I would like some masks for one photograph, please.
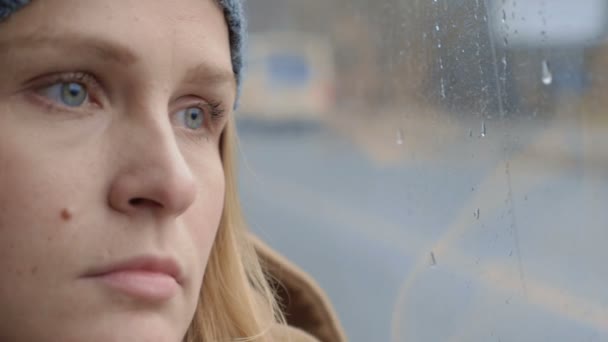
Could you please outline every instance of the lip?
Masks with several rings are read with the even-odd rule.
[[[175,296],[182,283],[182,272],[178,264],[174,259],[154,256],[139,256],[95,269],[85,275],[85,278],[97,281],[110,288],[134,298],[149,301],[162,301],[167,300]]]

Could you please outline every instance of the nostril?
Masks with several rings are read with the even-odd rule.
[[[160,203],[153,200],[148,199],[144,198],[133,198],[129,200],[129,204],[134,207],[147,207],[145,206],[154,207],[163,207]]]
[[[140,206],[146,202],[146,200],[142,198],[134,198],[130,200],[129,199],[129,204],[133,206]]]

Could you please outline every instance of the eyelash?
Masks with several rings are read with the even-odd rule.
[[[221,102],[211,101],[209,102],[201,102],[197,105],[201,110],[205,110],[201,107],[208,107],[210,110],[210,114],[212,121],[216,121],[220,119],[224,116],[225,112],[225,110],[224,110]]]

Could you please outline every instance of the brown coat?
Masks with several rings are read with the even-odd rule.
[[[280,326],[271,333],[276,341],[303,342],[347,342],[346,337],[338,319],[328,298],[323,291],[312,278],[292,263],[258,239],[252,236],[254,244],[262,263],[276,282],[275,286],[278,291],[279,301],[284,310],[285,317],[289,326]]]

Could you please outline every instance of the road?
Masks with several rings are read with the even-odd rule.
[[[250,119],[239,121],[241,144],[241,197],[248,222],[257,234],[316,278],[333,301],[352,342],[385,341],[608,341],[608,268],[604,265],[608,257],[608,216],[605,207],[608,202],[608,141],[605,127],[598,129],[583,119],[559,115],[553,118],[478,119],[462,117],[444,126],[418,123],[424,120],[400,119],[397,127],[394,122],[372,125],[370,118],[350,127],[346,116],[330,124],[269,124]]]

